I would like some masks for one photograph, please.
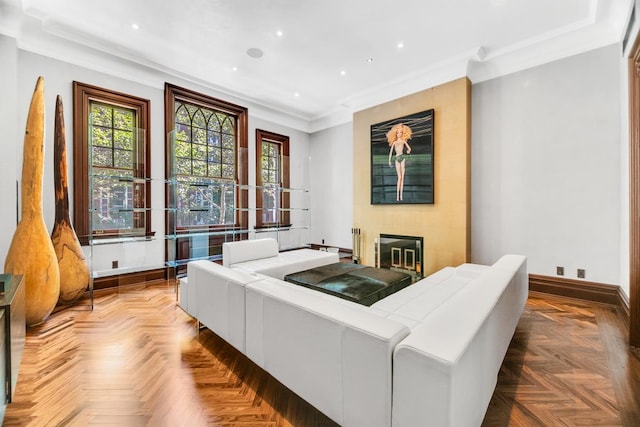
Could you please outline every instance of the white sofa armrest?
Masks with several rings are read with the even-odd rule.
[[[263,239],[258,239],[228,242],[223,243],[222,247],[223,255],[223,266],[228,267],[241,262],[278,256],[279,251],[278,242],[272,238],[265,238]]]
[[[188,263],[187,268],[188,272],[189,306],[191,310],[190,314],[195,317],[198,321],[239,350],[244,353],[245,349],[245,285],[262,279],[266,277],[256,273],[251,273],[230,269],[209,261],[201,260]]]

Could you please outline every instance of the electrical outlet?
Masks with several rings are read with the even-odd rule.
[[[585,278],[586,271],[585,270],[585,269],[577,269],[577,277],[580,278]]]
[[[119,263],[118,260],[114,260],[113,262],[112,260],[112,269],[114,269],[118,268]]]
[[[564,274],[564,267],[558,266],[556,268],[556,274],[559,276],[563,276]]]

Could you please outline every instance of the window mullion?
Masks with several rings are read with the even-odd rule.
[[[111,166],[115,168],[115,124],[114,126],[115,118],[115,112],[114,108],[110,105],[111,114],[110,129],[111,139],[110,143],[111,151]]]

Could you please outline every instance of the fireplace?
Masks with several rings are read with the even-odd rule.
[[[423,250],[423,238],[414,236],[406,236],[386,234],[381,234],[375,243],[375,249],[376,267],[394,270],[410,274],[412,278],[412,283],[423,277]]]

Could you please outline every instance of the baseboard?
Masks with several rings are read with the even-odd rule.
[[[625,318],[628,324],[628,322],[630,318],[630,304],[628,296],[624,293],[620,287],[618,287],[618,295],[620,304],[619,304],[622,310],[625,315]]]
[[[318,250],[322,248],[327,249],[325,248],[335,247],[335,246],[320,244],[312,244],[314,243],[310,244],[310,248],[313,249]],[[338,247],[339,251],[339,253],[348,255],[352,255],[353,252],[352,249],[342,248]]]
[[[558,277],[529,274],[529,290],[534,291],[541,292],[555,295],[615,305],[620,307],[628,312],[629,304],[619,286]]]
[[[148,282],[158,280],[164,280],[168,277],[166,268],[159,268],[157,269],[126,273],[110,276],[95,278],[93,284],[94,291],[98,290]]]

